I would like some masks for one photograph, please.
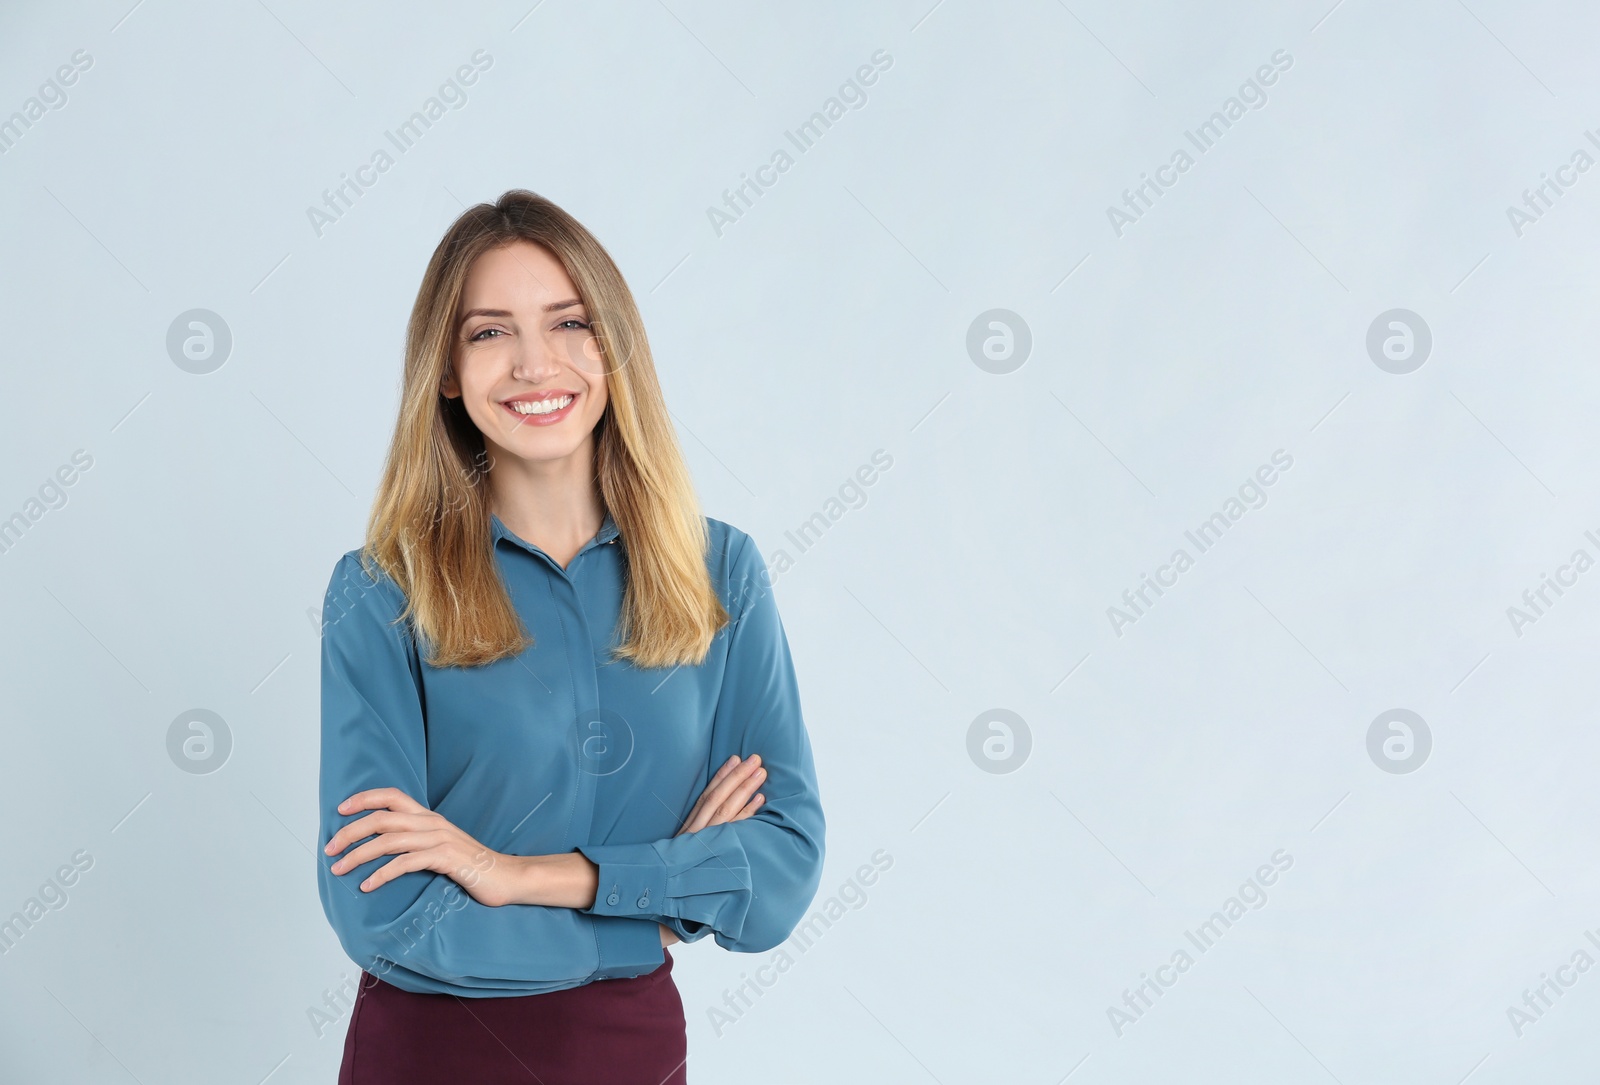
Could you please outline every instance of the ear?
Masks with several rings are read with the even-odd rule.
[[[440,383],[440,393],[447,398],[459,398],[462,394],[452,368],[447,370]]]

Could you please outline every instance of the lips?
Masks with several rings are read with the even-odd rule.
[[[501,408],[515,418],[519,425],[554,425],[570,414],[581,393],[562,389],[554,389],[547,391],[523,394],[501,402]]]

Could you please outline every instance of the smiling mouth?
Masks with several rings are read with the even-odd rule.
[[[521,415],[545,415],[554,413],[570,405],[576,397],[570,394],[537,401],[524,401],[510,402],[505,405],[514,412]]]
[[[567,417],[578,396],[572,393],[559,393],[540,399],[522,399],[502,402],[501,406],[515,416],[519,425],[552,425]]]

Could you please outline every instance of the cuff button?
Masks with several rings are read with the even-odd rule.
[[[636,904],[640,909],[647,907],[649,902],[649,892],[647,889],[637,900]]]
[[[608,904],[613,906],[617,905],[620,899],[619,894],[613,892],[606,898]]]

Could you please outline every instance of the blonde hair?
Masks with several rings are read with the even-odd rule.
[[[658,383],[642,319],[622,274],[597,239],[561,207],[527,190],[515,189],[466,210],[446,232],[429,261],[408,322],[400,413],[368,524],[363,556],[389,575],[404,593],[413,630],[431,647],[430,666],[478,666],[518,654],[533,644],[509,597],[494,559],[486,445],[460,398],[449,399],[440,392],[457,332],[457,309],[473,261],[486,252],[522,240],[543,246],[565,267],[591,320],[603,359],[609,400],[595,430],[595,468],[601,499],[619,530],[628,568],[616,656],[647,668],[701,663],[728,615],[713,587],[705,559],[710,539]]]

